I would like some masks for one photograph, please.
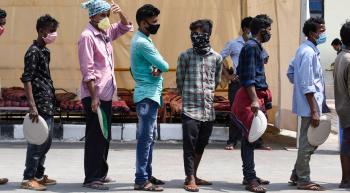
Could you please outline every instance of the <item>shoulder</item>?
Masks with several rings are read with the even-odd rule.
[[[25,54],[25,58],[26,57],[38,56],[39,52],[39,48],[33,44],[27,49],[27,50]]]
[[[211,52],[213,56],[213,58],[214,56],[217,61],[222,61],[222,56],[218,53],[216,51],[212,50]]]
[[[192,55],[193,55],[193,48],[190,48],[180,53],[179,58],[183,59],[188,58]]]

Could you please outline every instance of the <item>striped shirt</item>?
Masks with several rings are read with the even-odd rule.
[[[202,56],[194,53],[192,48],[191,48],[179,55],[176,76],[177,89],[179,90],[179,94],[182,96],[182,112],[187,116],[193,119],[200,121],[211,121],[215,120],[215,113],[213,104],[214,102],[215,87],[217,86],[220,81],[221,77],[222,63],[222,57],[212,49],[207,55]]]

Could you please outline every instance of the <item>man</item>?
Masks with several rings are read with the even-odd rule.
[[[319,124],[320,117],[322,113],[322,105],[324,97],[324,80],[322,72],[322,68],[320,63],[318,45],[326,42],[325,23],[322,18],[309,18],[304,24],[303,28],[303,32],[308,39],[297,49],[294,59],[290,63],[287,74],[289,80],[293,85],[293,102],[292,111],[296,114],[301,117],[301,123],[299,137],[299,145],[297,159],[290,179],[290,183],[297,186],[298,189],[319,191],[325,189],[318,184],[311,182],[310,177],[310,168],[309,164],[312,153],[313,154],[317,147],[310,145],[307,138],[307,132],[310,126],[317,127]]]
[[[341,128],[343,128],[342,142],[341,146],[340,157],[342,169],[342,179],[339,188],[350,188],[350,122],[349,118],[350,110],[350,23],[348,20],[342,27],[340,31],[340,35],[344,46],[342,50],[338,55],[335,62],[334,81],[335,85],[334,89],[336,110],[339,117],[340,123]]]
[[[90,21],[88,25],[81,35],[78,45],[78,49],[80,68],[83,77],[81,85],[81,96],[86,116],[85,149],[84,159],[85,179],[83,185],[88,188],[102,190],[109,189],[103,184],[113,181],[107,176],[108,170],[107,159],[111,137],[112,99],[117,87],[114,72],[114,58],[112,42],[124,34],[132,30],[133,26],[127,19],[120,7],[113,2],[112,5],[103,0],[90,0],[82,4],[83,8],[88,9]],[[103,129],[104,133],[101,130],[97,113],[98,108],[104,115],[107,127]],[[109,21],[110,12],[119,16],[121,21],[111,25]]]
[[[163,78],[162,73],[169,71],[169,66],[157,50],[150,36],[156,34],[160,26],[158,16],[160,14],[160,10],[152,5],[146,4],[139,8],[136,14],[136,18],[139,28],[132,39],[131,46],[131,72],[135,81],[134,101],[136,105],[136,109],[139,122],[137,130],[136,168],[134,190],[155,191],[163,191],[163,188],[157,185],[164,185],[163,181],[159,180],[152,176],[152,171],[153,149],[156,138],[156,132],[158,108],[162,105],[162,92]]]
[[[4,33],[6,21],[7,14],[5,10],[0,9],[0,36]],[[0,185],[6,184],[8,181],[8,179],[6,178],[0,178]]]
[[[30,118],[33,122],[38,122],[38,117],[41,116],[46,122],[49,129],[49,135],[47,141],[41,145],[27,144],[27,151],[24,174],[23,175],[23,181],[20,188],[40,191],[45,190],[47,185],[52,185],[56,184],[56,180],[49,179],[47,175],[44,175],[45,168],[44,166],[46,155],[51,147],[52,139],[52,131],[54,123],[54,115],[55,93],[49,67],[50,59],[50,50],[45,46],[54,42],[57,36],[57,32],[58,24],[57,20],[48,15],[43,15],[37,21],[36,28],[38,35],[37,39],[33,43],[26,52],[24,60],[25,63],[24,70],[21,80],[23,83],[30,110],[29,114]]]
[[[243,123],[243,134],[241,146],[241,155],[243,163],[243,171],[244,177],[243,184],[246,184],[246,190],[253,192],[266,192],[266,189],[261,185],[269,184],[269,181],[263,180],[256,176],[254,158],[254,148],[256,147],[256,143],[249,143],[247,139],[254,115],[256,115],[259,109],[266,113],[267,109],[271,108],[271,96],[266,79],[264,66],[266,62],[267,54],[263,49],[262,44],[268,42],[271,37],[271,25],[273,21],[269,16],[263,14],[255,17],[251,22],[250,27],[253,38],[248,40],[242,49],[239,58],[239,64],[237,68],[237,73],[242,86],[238,91],[235,98],[235,101],[232,108],[234,116],[241,122]]]
[[[192,43],[193,47],[180,54],[176,74],[176,80],[178,92],[182,97],[182,118],[183,140],[183,153],[184,165],[186,177],[184,185],[184,189],[191,192],[199,192],[198,185],[211,185],[211,183],[197,177],[197,171],[205,148],[211,135],[215,118],[215,113],[213,105],[215,89],[221,80],[222,62],[222,57],[211,48],[210,39],[213,25],[211,20],[195,20],[190,26]]]
[[[336,38],[332,41],[331,45],[333,48],[337,53],[338,55],[342,50],[342,41],[340,39]]]

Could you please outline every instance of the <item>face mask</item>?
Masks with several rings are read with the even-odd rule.
[[[262,43],[268,42],[270,40],[271,36],[271,34],[265,30],[263,30],[262,32],[261,30],[261,35],[262,41],[261,39]]]
[[[110,22],[108,17],[103,18],[105,19],[100,20],[98,24],[98,28],[102,30],[106,30],[110,28],[111,26]]]
[[[209,52],[211,48],[210,43],[210,35],[207,33],[205,33],[191,32],[191,38],[194,51],[195,52],[200,55],[204,55],[208,53]]]
[[[247,38],[250,39],[252,38],[252,35],[250,31],[247,35]]]
[[[160,27],[160,24],[151,24],[146,21],[149,25],[150,26],[146,27],[146,29],[149,33],[154,35],[155,34],[156,34]]]
[[[0,36],[4,33],[5,29],[3,26],[0,26]]]
[[[47,37],[43,37],[43,39],[46,44],[50,44],[54,42],[56,40],[57,36],[57,32],[55,32],[47,34]]]
[[[318,39],[316,39],[316,43],[317,45],[325,43],[327,39],[326,33],[324,32],[320,34]]]

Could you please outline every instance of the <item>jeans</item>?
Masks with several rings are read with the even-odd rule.
[[[307,134],[308,129],[311,124],[311,118],[309,117],[302,117],[301,120],[301,125],[299,139],[299,146],[297,158],[296,162],[294,167],[293,174],[296,174],[298,183],[305,183],[310,182],[310,168],[309,164],[311,157],[311,156],[317,148],[317,147],[310,145],[308,141]]]
[[[198,155],[202,155],[206,146],[207,146],[210,137],[213,129],[213,121],[202,122],[197,120],[195,120],[185,115],[182,115],[183,138],[183,155],[185,172],[186,176],[194,175],[194,158],[196,154]]]
[[[91,97],[87,97],[82,100],[83,104],[86,115],[86,127],[85,136],[84,159],[84,169],[85,175],[84,184],[89,183],[95,181],[99,181],[104,179],[107,175],[109,167],[107,162],[109,147],[111,136],[111,131],[112,109],[112,101],[104,101],[100,100],[100,108],[104,111],[106,115],[109,134],[108,139],[104,138],[100,126],[97,113],[93,113],[91,106]]]
[[[153,149],[156,138],[157,132],[156,128],[157,124],[157,116],[159,104],[151,99],[146,98],[136,104],[136,108],[138,119],[137,137],[136,160],[135,184],[142,185],[152,176],[152,163]]]
[[[255,143],[250,143],[243,135],[241,142],[241,156],[243,164],[243,174],[245,179],[249,182],[257,178],[256,175],[254,157],[254,149],[255,149],[257,145],[256,141]]]
[[[54,121],[53,116],[41,115],[39,116],[43,117],[46,122],[48,126],[49,132],[48,140],[41,145],[36,145],[28,143],[27,147],[27,151],[25,164],[25,168],[23,176],[23,180],[29,180],[34,178],[41,179],[43,176],[45,171],[44,162],[45,164],[46,155],[50,148],[52,143],[52,132],[54,124]]]

